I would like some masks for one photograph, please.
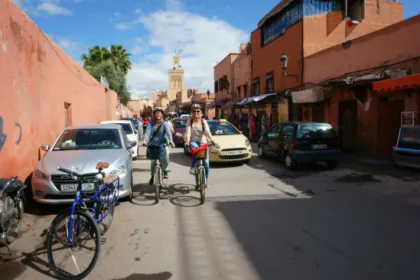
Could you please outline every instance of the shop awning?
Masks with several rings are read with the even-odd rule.
[[[230,101],[221,106],[222,111],[223,110],[226,110],[230,109],[234,106],[236,102],[232,101]]]
[[[326,98],[332,97],[331,96],[331,91],[321,87],[315,87],[315,88],[298,91],[291,92],[292,100],[294,104],[309,103],[314,103],[322,101]]]
[[[378,94],[408,89],[420,88],[420,74],[413,74],[415,75],[411,75],[403,77],[385,80],[380,81],[373,83],[372,87],[373,87],[374,92]]]
[[[274,97],[278,94],[275,93],[271,93],[269,94],[261,95],[257,96],[249,97],[245,100],[247,101],[243,101],[244,103],[240,105],[247,105],[247,104],[260,102],[267,99],[267,98]]]
[[[215,101],[214,101],[207,105],[207,108],[210,109],[217,107],[221,107],[224,103],[225,105],[225,101],[223,100],[217,100]]]

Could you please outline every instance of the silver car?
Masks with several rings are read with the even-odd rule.
[[[41,149],[47,152],[36,166],[31,180],[33,197],[36,202],[44,204],[61,204],[72,203],[75,197],[77,182],[67,176],[63,173],[57,170],[58,166],[74,171],[80,174],[92,174],[92,179],[101,178],[96,175],[97,171],[96,166],[98,162],[109,162],[109,167],[103,171],[108,175],[119,175],[120,179],[120,198],[132,195],[133,180],[132,159],[130,149],[136,145],[136,142],[130,142],[120,125],[110,124],[75,126],[69,127],[63,130],[52,145],[42,145]],[[98,186],[97,182],[94,184],[84,184],[82,187],[85,194],[93,194]]]

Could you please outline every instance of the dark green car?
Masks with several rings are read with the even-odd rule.
[[[282,122],[274,125],[262,136],[258,144],[258,153],[260,157],[269,156],[280,158],[284,161],[286,168],[291,169],[296,168],[298,164],[316,162],[326,162],[329,169],[333,169],[337,167],[341,152],[339,145],[338,137],[336,132],[331,125],[326,123],[296,122]]]

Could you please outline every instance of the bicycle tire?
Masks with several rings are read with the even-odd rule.
[[[160,167],[156,167],[155,170],[154,178],[155,194],[155,202],[158,203],[159,203],[160,197],[160,184],[162,184],[161,168]]]
[[[49,264],[54,273],[56,274],[59,279],[73,280],[85,278],[93,269],[95,267],[99,257],[101,246],[101,233],[98,225],[90,213],[81,209],[75,209],[74,214],[77,215],[84,216],[87,220],[91,227],[92,226],[95,232],[96,236],[95,240],[96,244],[95,252],[92,261],[85,270],[77,275],[72,275],[70,276],[61,272],[61,270],[57,268],[52,255],[53,252],[52,247],[53,246],[52,242],[55,231],[57,226],[61,220],[71,215],[71,208],[70,208],[59,213],[54,219],[49,230],[47,235],[46,246],[47,255]]]
[[[200,189],[200,200],[201,204],[204,204],[205,202],[205,171],[204,167],[200,167],[199,171]]]

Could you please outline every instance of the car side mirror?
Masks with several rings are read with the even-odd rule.
[[[243,131],[242,130],[238,131],[242,134],[243,134]]]
[[[42,150],[46,152],[50,149],[50,145],[46,144],[44,144],[40,146],[41,150]]]
[[[137,144],[137,142],[135,141],[130,141],[128,147],[128,149],[130,149],[136,146]]]

